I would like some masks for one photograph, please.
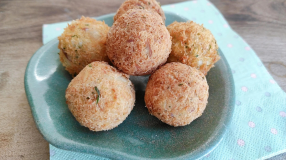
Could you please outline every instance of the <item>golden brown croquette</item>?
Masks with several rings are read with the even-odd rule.
[[[145,96],[145,102],[150,114],[152,114],[163,122],[168,124],[172,126],[184,126],[190,124],[192,121],[201,116],[205,109],[207,104],[207,100],[209,95],[208,91],[209,87],[206,80],[205,75],[200,71],[194,68],[184,64],[177,62],[171,62],[173,63],[168,63],[161,67],[153,73],[150,77],[146,87]]]
[[[108,34],[107,41],[107,54],[112,63],[120,70],[125,73],[131,75],[146,75],[151,73],[155,71],[158,67],[166,62],[169,55],[171,51],[171,39],[170,35],[163,22],[160,16],[156,13],[150,10],[138,9],[130,9],[124,14],[115,21]]]
[[[110,62],[106,54],[106,40],[107,34],[110,28],[103,22],[87,17],[81,17],[81,19],[75,20],[70,23],[65,29],[61,36],[58,37],[59,43],[58,47],[60,50],[60,60],[67,71],[73,76],[77,75],[86,65],[94,61],[103,61]]]
[[[69,109],[78,122],[82,125],[88,128],[93,131],[101,131],[113,129],[123,122],[130,113],[133,108],[135,101],[135,93],[133,83],[129,80],[129,76],[123,73],[118,71],[113,67],[109,65],[105,62],[96,61],[87,65],[69,84],[65,95],[67,104]]]
[[[153,10],[153,11],[158,13],[162,18],[163,22],[165,22],[166,17],[160,5],[160,3],[155,0],[127,0],[123,3],[122,3],[120,7],[117,11],[116,15],[114,17],[114,22],[122,15],[128,11],[130,9],[148,9]]]
[[[198,69],[206,75],[207,73],[214,65],[220,58],[218,51],[218,46],[214,37],[211,32],[207,29],[203,27],[203,25],[196,24],[195,22],[190,21],[188,22],[174,22],[167,27],[169,32],[172,37],[172,50],[167,62],[180,62],[196,68]]]

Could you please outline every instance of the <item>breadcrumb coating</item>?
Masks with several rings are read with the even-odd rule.
[[[214,65],[220,58],[218,51],[218,46],[214,37],[211,32],[207,29],[203,27],[203,25],[196,24],[195,22],[190,21],[188,22],[174,22],[167,27],[169,32],[172,37],[172,50],[167,62],[180,62],[196,68],[198,69],[206,75],[207,73]]]
[[[77,75],[86,65],[94,61],[103,61],[110,62],[106,54],[106,42],[107,34],[110,28],[103,22],[87,17],[81,17],[81,19],[75,20],[70,23],[64,30],[61,36],[58,37],[59,43],[58,47],[60,50],[60,60],[67,71],[73,76]]]
[[[101,131],[113,129],[123,122],[130,113],[133,108],[135,101],[135,93],[133,83],[129,80],[129,76],[123,73],[118,71],[113,67],[109,65],[105,62],[96,61],[89,64],[71,81],[66,90],[66,102],[70,111],[79,123],[93,131]]]
[[[127,74],[132,75],[146,75],[151,73],[155,71],[158,67],[166,62],[169,55],[171,51],[171,39],[170,35],[161,18],[157,13],[150,10],[140,9],[130,9],[124,14],[115,21],[108,34],[107,41],[107,54],[112,63],[120,70]]]
[[[147,107],[150,114],[155,116],[163,122],[175,127],[180,126],[184,126],[190,124],[194,120],[202,115],[206,107],[209,94],[208,90],[209,88],[204,74],[200,71],[194,68],[184,64],[177,62],[171,62],[173,63],[168,63],[161,67],[153,73],[150,77],[146,87],[145,96],[145,102]]]
[[[158,13],[162,18],[163,22],[165,22],[166,17],[160,5],[160,3],[155,0],[126,0],[120,7],[117,11],[116,15],[114,17],[114,22],[122,15],[128,11],[130,9],[148,9],[153,10],[153,11]]]

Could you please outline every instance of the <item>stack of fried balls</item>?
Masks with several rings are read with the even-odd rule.
[[[210,31],[202,26],[193,22],[174,22],[166,27],[165,24],[165,15],[159,3],[155,0],[126,0],[120,7],[114,17],[114,24],[110,27],[101,21],[86,17],[72,21],[65,29],[61,36],[58,36],[60,53],[59,52],[60,60],[67,71],[71,74],[73,78],[66,90],[66,102],[70,111],[79,123],[93,131],[103,131],[113,129],[123,122],[131,112],[135,103],[135,93],[134,86],[129,79],[129,75],[136,76],[150,75],[145,92],[145,102],[149,113],[168,125],[175,126],[184,126],[189,124],[194,120],[202,115],[206,107],[209,94],[206,76],[208,72],[220,58],[217,51],[218,46],[214,37]]]

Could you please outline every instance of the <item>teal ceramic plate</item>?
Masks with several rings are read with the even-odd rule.
[[[144,102],[144,89],[149,77],[130,77],[136,86],[136,103],[134,109],[125,121],[115,129],[103,132],[92,132],[78,123],[68,109],[65,98],[65,91],[71,79],[71,77],[61,64],[59,59],[57,46],[59,42],[55,39],[40,48],[33,56],[30,60],[26,69],[25,78],[25,87],[26,93],[32,112],[34,119],[39,130],[47,141],[56,147],[62,149],[92,154],[98,155],[115,159],[183,159],[187,158],[194,159],[201,158],[213,150],[220,142],[231,120],[234,107],[234,85],[232,75],[228,64],[222,52],[220,50],[221,59],[216,65],[208,74],[207,79],[210,88],[209,93],[208,105],[202,116],[187,126],[183,127],[172,127],[165,124],[149,114]],[[187,20],[171,13],[166,13],[167,21],[167,25],[175,21],[185,21]],[[113,21],[113,14],[98,17],[97,20],[104,20],[108,25],[112,25]]]

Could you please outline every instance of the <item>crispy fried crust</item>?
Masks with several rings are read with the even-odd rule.
[[[155,0],[126,0],[120,7],[117,11],[116,15],[114,17],[114,22],[122,15],[128,11],[130,9],[148,9],[153,10],[153,11],[158,13],[162,18],[163,22],[165,22],[166,17],[159,3]]]
[[[106,54],[106,40],[107,34],[110,28],[103,22],[87,17],[82,17],[81,19],[73,21],[65,29],[61,36],[58,37],[59,43],[58,47],[60,50],[60,60],[68,72],[74,76],[80,72],[86,65],[94,61],[103,61],[110,62]]]
[[[214,37],[211,32],[207,29],[203,27],[203,25],[196,24],[195,22],[190,21],[188,22],[174,22],[167,27],[168,31],[172,37],[172,51],[168,59],[168,62],[180,62],[196,68],[203,72],[206,76],[207,73],[214,65],[220,58],[217,51],[218,50],[218,46]]]
[[[71,112],[78,122],[82,125],[88,128],[93,131],[100,131],[113,129],[123,122],[130,113],[133,108],[135,101],[135,93],[134,88],[132,83],[129,79],[128,80],[129,76],[123,73],[118,71],[113,67],[109,65],[105,62],[96,61],[86,66],[70,83],[66,91],[66,102]]]
[[[167,63],[150,76],[146,89],[145,94],[145,100],[146,106],[151,114],[155,116],[163,122],[168,124],[172,126],[184,126],[191,123],[192,121],[201,116],[206,107],[207,101],[209,95],[208,90],[209,88],[204,74],[198,70],[194,68],[184,64],[177,62]]]
[[[127,74],[132,75],[146,75],[151,73],[157,69],[158,67],[166,62],[170,52],[171,52],[171,39],[170,35],[163,22],[160,16],[156,13],[150,10],[138,9],[131,9],[124,14],[120,17],[116,21],[111,28],[108,34],[107,41],[107,54],[112,63],[120,70]]]

